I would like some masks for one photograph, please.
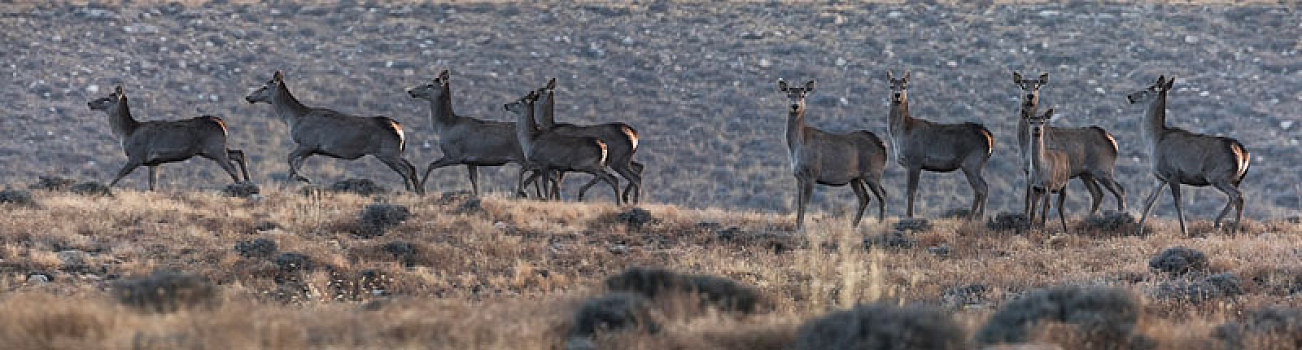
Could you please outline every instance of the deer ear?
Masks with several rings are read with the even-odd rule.
[[[125,96],[124,89],[121,85],[117,85],[114,90],[114,94],[117,94],[119,97],[124,96]]]
[[[1040,84],[1047,84],[1049,76],[1048,73],[1043,73],[1039,76]]]
[[[887,75],[888,81],[892,81],[894,80],[894,76],[892,71],[890,70],[886,71]]]
[[[1164,90],[1169,90],[1172,88],[1174,80],[1175,80],[1174,76],[1169,78],[1168,78],[1164,86]]]
[[[1052,118],[1054,114],[1054,110],[1053,108],[1049,108],[1043,115],[1044,120],[1048,120]]]
[[[1020,84],[1023,79],[1023,77],[1018,72],[1014,71],[1013,74],[1013,82],[1016,84]]]
[[[1165,82],[1165,76],[1161,74],[1157,80],[1155,85],[1159,87],[1164,86]]]
[[[808,92],[813,91],[815,88],[815,81],[813,80],[811,80],[806,83],[805,91]]]
[[[447,70],[445,69],[440,72],[438,76],[440,78],[446,79],[449,78],[450,74],[449,70]]]
[[[910,77],[910,75],[911,71],[906,70],[902,78],[900,79],[902,80],[907,82],[907,81]]]
[[[788,85],[786,81],[780,78],[778,81],[778,86],[780,90],[780,91],[784,92],[788,91]]]
[[[277,70],[273,75],[273,81],[282,81],[283,79],[283,73],[279,70]]]

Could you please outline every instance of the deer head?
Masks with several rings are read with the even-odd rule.
[[[261,102],[264,103],[271,103],[275,93],[283,84],[283,75],[281,71],[277,70],[273,75],[272,79],[262,85],[262,86],[245,97],[245,100],[249,103],[253,104]]]
[[[448,91],[448,87],[450,79],[450,74],[448,70],[444,70],[429,83],[412,88],[408,90],[408,94],[413,98],[418,98],[433,101],[443,97],[445,91]]]
[[[1026,118],[1030,129],[1030,133],[1033,140],[1037,140],[1043,138],[1045,129],[1047,128],[1048,124],[1054,113],[1054,109],[1050,108],[1046,112],[1039,116],[1036,116],[1028,111],[1023,113],[1023,118]]]
[[[1021,97],[1021,102],[1022,106],[1029,106],[1038,105],[1039,93],[1040,88],[1048,82],[1048,74],[1046,73],[1041,74],[1037,79],[1025,79],[1017,72],[1013,72],[1013,82],[1019,87],[1022,92]]]
[[[534,90],[519,99],[510,103],[504,104],[504,109],[509,112],[521,114],[526,113],[532,104],[538,99],[539,95],[538,90]]]
[[[789,108],[789,112],[794,113],[799,113],[804,111],[805,105],[805,98],[808,93],[813,91],[815,87],[815,81],[811,80],[806,83],[804,87],[790,87],[784,80],[779,79],[778,84],[780,91],[785,92],[791,104]]]
[[[891,102],[897,104],[907,102],[907,98],[908,80],[910,76],[910,71],[906,71],[902,77],[898,79],[895,78],[892,72],[888,70],[887,74],[888,80],[891,86]]]
[[[126,100],[126,96],[123,88],[121,85],[117,85],[112,93],[106,97],[93,100],[88,102],[88,106],[91,110],[98,111],[107,111],[112,109],[120,103],[124,103]]]
[[[1160,76],[1155,83],[1144,89],[1127,95],[1128,102],[1132,104],[1136,104],[1150,101],[1163,92],[1169,91],[1172,88],[1174,77],[1168,79],[1163,76]]]

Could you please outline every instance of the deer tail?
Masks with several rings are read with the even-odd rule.
[[[600,164],[603,166],[607,165],[608,152],[608,148],[607,144],[599,139],[592,139],[600,149],[601,154],[600,159]]]
[[[1237,178],[1241,180],[1246,176],[1250,168],[1250,160],[1251,156],[1250,152],[1243,147],[1242,144],[1235,140],[1230,140],[1230,149],[1236,159],[1237,173]]]
[[[636,151],[639,144],[639,135],[637,131],[631,127],[627,125],[621,125],[621,130],[627,137],[631,144],[631,150]]]
[[[228,130],[226,124],[222,118],[216,116],[206,115],[201,117],[217,124],[217,125],[222,131],[224,136],[228,135]]]
[[[993,152],[995,142],[994,141],[993,135],[988,129],[983,126],[980,126],[979,130],[986,140],[987,146],[987,157],[991,156]]]
[[[406,145],[405,134],[404,130],[400,122],[386,117],[381,117],[385,123],[386,126],[395,133],[399,140],[400,152],[405,152]]]

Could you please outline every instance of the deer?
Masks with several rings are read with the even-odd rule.
[[[118,140],[128,158],[126,163],[108,185],[113,186],[140,166],[147,166],[149,171],[148,185],[149,191],[155,191],[158,175],[158,168],[161,164],[182,161],[198,156],[215,161],[237,183],[250,181],[244,151],[227,148],[228,131],[225,122],[219,117],[207,115],[189,119],[165,121],[137,121],[132,115],[128,106],[128,99],[121,84],[108,96],[88,102],[89,110],[106,112],[113,136]],[[240,167],[240,175],[236,174],[235,165]]]
[[[1050,149],[1066,152],[1070,161],[1070,176],[1080,180],[1091,195],[1090,215],[1095,215],[1104,199],[1100,183],[1116,198],[1118,212],[1126,211],[1125,190],[1115,179],[1115,164],[1118,157],[1118,147],[1114,137],[1101,127],[1095,126],[1085,127],[1050,127],[1052,138],[1048,139]],[[1013,72],[1013,82],[1021,89],[1020,106],[1021,111],[1018,123],[1018,138],[1024,173],[1029,176],[1029,160],[1032,144],[1030,144],[1028,116],[1036,116],[1039,104],[1040,88],[1048,83],[1048,73],[1044,73],[1035,79],[1023,78],[1019,72]],[[1029,210],[1031,204],[1031,189],[1028,181],[1025,196],[1025,209]]]
[[[914,202],[921,170],[944,173],[962,170],[974,193],[970,211],[970,219],[983,218],[989,187],[982,174],[994,147],[994,135],[983,125],[969,122],[954,124],[939,123],[912,117],[909,112],[908,83],[910,72],[906,71],[902,77],[897,79],[890,70],[886,74],[891,86],[890,109],[888,116],[888,134],[895,161],[907,170],[907,201],[906,216],[912,218],[914,214]]]
[[[551,130],[564,135],[597,137],[607,143],[609,150],[609,167],[629,182],[621,195],[622,201],[636,203],[640,200],[641,186],[641,175],[644,168],[644,164],[631,160],[639,145],[639,132],[627,124],[618,122],[584,126],[566,123],[556,123],[554,117],[556,78],[550,78],[546,86],[539,89],[541,102],[536,103],[538,111],[536,111],[537,123],[543,130]],[[552,184],[552,196],[559,197],[559,185],[565,174],[555,174],[556,183]],[[580,197],[590,187],[596,184],[601,179],[595,178],[580,189]]]
[[[805,118],[806,106],[805,97],[815,89],[815,81],[810,80],[803,87],[789,86],[785,80],[778,79],[779,90],[786,94],[789,102],[786,135],[790,167],[797,181],[797,211],[796,228],[803,229],[805,211],[811,198],[814,184],[838,187],[849,185],[859,200],[852,227],[858,226],[871,200],[868,188],[878,201],[878,222],[884,220],[887,193],[881,184],[887,156],[884,141],[868,130],[858,130],[842,133],[829,132],[806,125]]]
[[[408,93],[410,97],[429,101],[431,110],[430,118],[435,130],[439,135],[439,147],[443,154],[441,158],[429,163],[420,182],[422,188],[432,171],[439,168],[461,164],[466,166],[474,195],[479,196],[478,166],[501,166],[510,163],[522,165],[525,159],[516,136],[516,124],[511,122],[485,120],[459,115],[453,110],[450,83],[450,72],[444,69],[429,83],[409,89]],[[518,186],[517,193],[523,193],[522,188]]]
[[[309,156],[322,155],[338,159],[353,160],[369,155],[375,157],[401,176],[407,190],[420,194],[424,192],[418,181],[415,167],[402,156],[406,148],[405,130],[398,121],[383,116],[365,117],[351,115],[324,108],[307,107],[293,96],[285,83],[283,73],[277,69],[270,80],[244,98],[250,104],[266,103],[272,106],[274,115],[285,123],[296,146],[288,156],[289,176],[291,180],[307,183],[312,181],[299,173],[299,168]]]
[[[1048,142],[1056,131],[1049,126],[1049,122],[1053,115],[1054,110],[1050,109],[1040,116],[1035,116],[1029,109],[1023,109],[1021,119],[1027,122],[1028,126],[1030,152],[1027,167],[1029,171],[1028,181],[1030,192],[1029,206],[1026,211],[1026,217],[1030,220],[1034,220],[1036,214],[1037,204],[1040,210],[1040,226],[1045,226],[1050,205],[1049,200],[1052,194],[1057,194],[1057,209],[1064,233],[1068,231],[1065,219],[1065,209],[1064,205],[1067,194],[1067,185],[1070,178],[1072,162],[1068,152],[1051,149]]]
[[[1149,103],[1141,127],[1141,135],[1149,154],[1150,171],[1155,178],[1154,188],[1145,201],[1139,224],[1139,233],[1143,234],[1143,224],[1155,202],[1165,187],[1170,187],[1182,235],[1188,236],[1181,201],[1181,184],[1199,187],[1212,186],[1227,196],[1227,203],[1214,222],[1214,228],[1222,228],[1222,221],[1233,207],[1237,212],[1232,232],[1237,232],[1242,219],[1244,204],[1243,195],[1239,187],[1249,171],[1251,154],[1238,140],[1226,137],[1201,134],[1166,125],[1166,111],[1167,97],[1176,77],[1158,76],[1155,83],[1144,89],[1127,95],[1129,104]]]
[[[526,163],[521,169],[521,179],[526,171],[535,170],[542,175],[544,184],[551,184],[553,174],[564,172],[581,172],[590,174],[611,185],[616,204],[621,203],[618,179],[606,171],[609,153],[607,143],[597,137],[573,136],[539,128],[535,120],[535,103],[539,96],[538,90],[532,90],[520,99],[504,105],[505,110],[516,115],[518,124],[514,129]],[[578,199],[582,200],[582,192]]]

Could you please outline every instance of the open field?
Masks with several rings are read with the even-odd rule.
[[[1293,216],[1302,204],[1299,140],[1302,136],[1302,40],[1302,17],[1291,4],[1126,3],[1012,4],[1002,1],[925,4],[855,3],[784,5],[756,2],[723,3],[555,4],[546,3],[278,2],[145,2],[131,4],[42,2],[0,5],[1,78],[8,82],[1,108],[0,182],[24,183],[52,173],[107,182],[124,158],[101,113],[87,111],[86,102],[123,83],[138,118],[154,120],[213,114],[227,119],[232,147],[247,150],[257,183],[280,185],[291,145],[286,128],[265,105],[249,105],[241,99],[279,69],[285,71],[290,89],[307,104],[363,115],[385,115],[403,122],[411,143],[408,158],[421,167],[440,156],[426,103],[409,97],[404,90],[427,82],[442,69],[451,69],[455,108],[460,114],[507,121],[500,106],[541,85],[547,77],[559,77],[558,120],[579,123],[624,121],[638,128],[643,138],[637,159],[647,164],[646,185],[649,200],[695,208],[733,208],[771,212],[791,211],[794,182],[788,170],[783,135],[786,107],[774,81],[818,79],[820,90],[810,96],[809,124],[833,130],[866,129],[884,135],[887,111],[885,70],[913,70],[911,97],[914,116],[949,122],[984,122],[996,136],[996,150],[986,171],[991,181],[990,212],[1020,207],[1015,141],[1016,95],[1010,71],[1052,74],[1042,96],[1042,108],[1056,107],[1060,126],[1100,125],[1114,133],[1121,147],[1118,174],[1134,206],[1152,186],[1137,126],[1144,108],[1125,104],[1123,96],[1164,74],[1178,77],[1170,105],[1172,125],[1239,138],[1253,154],[1252,169],[1244,186],[1250,218]],[[971,194],[960,174],[924,174],[920,202],[924,216],[967,205]],[[398,177],[375,159],[347,162],[317,157],[306,162],[305,174],[326,183],[348,177],[371,177],[396,187]],[[162,167],[163,187],[218,188],[226,175],[206,161]],[[1222,206],[1222,195],[1209,189],[1186,193],[1190,214],[1209,216]],[[851,207],[853,195],[845,188],[815,191],[815,209],[836,211]],[[433,173],[430,191],[468,189],[464,169],[448,168]],[[885,176],[893,213],[902,213],[903,171],[890,165]],[[511,166],[481,171],[485,189],[504,192],[516,170]],[[146,177],[135,173],[124,184],[140,187]],[[1073,194],[1071,206],[1078,211],[1087,196]],[[1174,214],[1166,203],[1156,209],[1161,216]],[[1073,181],[1072,193],[1086,193]]]
[[[115,348],[306,348],[559,348],[570,325],[570,315],[583,298],[601,293],[602,279],[632,265],[662,266],[680,271],[721,275],[756,287],[771,306],[749,317],[682,307],[655,314],[663,329],[652,336],[636,332],[599,339],[604,348],[721,348],[782,349],[805,319],[861,302],[885,300],[936,305],[948,311],[970,335],[996,310],[1027,290],[1058,285],[1113,285],[1133,293],[1143,305],[1136,331],[1154,340],[1160,349],[1212,349],[1219,344],[1211,335],[1214,327],[1261,307],[1275,305],[1302,307],[1302,225],[1280,221],[1250,222],[1241,235],[1212,231],[1205,222],[1194,225],[1199,238],[1181,238],[1172,222],[1163,220],[1152,225],[1156,233],[1141,238],[1127,234],[1133,227],[1111,230],[1088,227],[1083,221],[1072,220],[1073,233],[991,231],[981,224],[937,219],[930,229],[905,234],[916,244],[864,250],[862,239],[890,231],[896,220],[849,230],[847,218],[818,216],[806,235],[790,233],[791,216],[646,205],[654,221],[636,229],[619,220],[620,209],[608,204],[553,203],[487,198],[477,205],[462,196],[390,196],[385,201],[410,207],[411,218],[375,238],[355,236],[359,211],[373,200],[353,194],[274,192],[259,200],[236,199],[205,192],[119,193],[110,198],[36,191],[37,207],[1,206],[0,231],[0,342],[21,348],[73,348],[103,344]],[[193,272],[216,284],[216,304],[167,314],[145,313],[113,301],[118,280],[147,274],[159,268]],[[1206,274],[1229,272],[1241,279],[1240,292],[1194,299],[1174,297],[1162,287],[1187,280],[1148,268],[1149,257],[1170,246],[1186,246],[1207,253]],[[1078,335],[1053,327],[1034,334],[1037,342],[1059,343],[1070,349],[1091,348]],[[245,257],[235,246],[254,237],[274,240],[278,249],[265,257]],[[287,270],[270,256],[299,251],[313,261],[311,269]],[[975,284],[988,287],[971,300],[955,304],[942,296],[952,288]],[[48,276],[49,282],[34,281],[33,274]]]

